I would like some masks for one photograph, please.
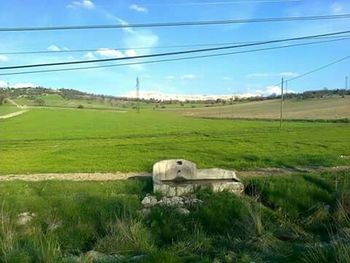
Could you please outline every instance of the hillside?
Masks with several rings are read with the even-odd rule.
[[[329,120],[350,118],[350,98],[349,94],[344,97],[334,95],[332,96],[328,96],[321,98],[299,99],[288,99],[284,101],[284,119],[325,119]],[[234,105],[214,107],[196,108],[184,111],[184,115],[190,116],[216,118],[231,118],[260,119],[278,119],[280,116],[280,99],[275,99],[273,100],[268,100],[251,102],[235,103]]]
[[[204,101],[180,101],[174,100],[162,101],[154,99],[146,100],[142,99],[138,102],[132,98],[117,97],[91,94],[71,89],[62,89],[56,90],[38,87],[39,88],[4,89],[0,89],[0,95],[3,104],[0,108],[0,115],[16,111],[16,107],[9,107],[16,103],[20,105],[47,107],[82,108],[116,110],[133,110],[139,107],[145,110],[173,110],[189,116],[213,118],[252,119],[279,119],[280,115],[280,98],[276,96],[262,97],[240,98],[225,100],[220,99]],[[321,90],[317,91],[309,91],[298,94],[288,94],[284,102],[284,118],[288,119],[327,120],[350,119],[350,95],[348,91],[340,90]],[[8,103],[5,98],[11,99],[13,103]]]

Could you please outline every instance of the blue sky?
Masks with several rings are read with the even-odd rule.
[[[9,76],[0,76],[0,86],[8,82],[15,86],[38,85],[55,88],[72,88],[99,94],[124,95],[134,91],[136,75],[140,78],[142,91],[178,94],[242,94],[271,93],[276,89],[270,86],[274,84],[283,76],[287,78],[300,74],[350,54],[350,40],[268,51],[193,60],[79,71]],[[303,16],[350,13],[350,1],[346,0],[210,0],[203,1],[195,0],[146,0],[117,1],[107,0],[0,0],[0,27],[108,24],[190,21],[296,16]],[[0,52],[72,49],[97,49],[93,52],[73,53],[56,53],[36,55],[0,55],[0,66],[5,66],[47,62],[70,61],[86,59],[131,56],[163,52],[175,49],[158,49],[163,46],[189,44],[231,42],[287,38],[346,30],[350,28],[349,19],[338,20],[291,22],[169,28],[96,30],[37,32],[0,32]],[[350,59],[334,66],[291,83],[289,89],[299,91],[323,88],[344,88],[344,75],[350,75]],[[119,47],[127,50],[110,50]],[[140,51],[139,47],[150,47]]]

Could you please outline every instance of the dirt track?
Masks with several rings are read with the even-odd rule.
[[[35,174],[20,174],[0,175],[0,181],[13,181],[17,180],[24,181],[39,181],[56,180],[79,181],[106,181],[125,180],[136,177],[150,177],[152,173],[142,172],[133,172],[127,173],[118,172],[114,173],[57,173]],[[254,170],[244,171],[238,171],[237,173],[238,177],[261,176],[269,176],[288,175],[300,173],[310,173],[325,172],[348,171],[350,174],[350,166],[340,166],[336,167],[316,167],[312,168],[308,167],[302,167],[290,169],[286,168],[263,168]]]
[[[0,116],[0,119],[6,119],[14,117],[22,114],[28,111],[29,110],[23,110],[15,112],[9,114]]]
[[[7,98],[6,100],[11,104],[15,106],[19,109],[21,110],[16,112],[15,112],[5,115],[0,116],[0,119],[8,119],[13,117],[18,116],[28,111],[27,106],[25,105],[20,105],[16,103],[16,102],[12,100]]]
[[[57,180],[80,181],[107,181],[124,180],[135,177],[140,177],[151,176],[151,173],[125,173],[118,172],[114,173],[60,173],[32,174],[16,174],[4,175],[0,176],[0,181],[12,181],[16,180],[27,181],[36,181]]]
[[[284,168],[263,168],[252,170],[242,171],[238,171],[237,174],[239,177],[256,176],[269,176],[284,175],[288,175],[302,173],[311,173],[332,172],[336,172],[345,171],[350,173],[350,166],[338,166],[334,167],[306,167]]]

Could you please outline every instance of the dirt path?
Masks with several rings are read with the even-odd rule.
[[[29,110],[23,110],[15,112],[9,114],[0,116],[0,119],[6,119],[21,115],[22,114],[28,111]]]
[[[348,171],[350,174],[350,166],[337,166],[335,167],[306,167],[284,168],[263,168],[251,170],[242,171],[238,171],[237,173],[238,177],[260,176],[269,176],[288,175],[302,173],[314,173],[329,172],[333,172]]]
[[[57,173],[35,174],[18,174],[0,175],[0,181],[13,181],[17,180],[26,181],[39,181],[56,180],[79,181],[106,181],[125,180],[136,177],[151,177],[151,173],[143,172],[133,172],[127,173],[118,172],[114,173]],[[286,168],[264,168],[246,171],[238,171],[237,173],[238,177],[261,176],[269,176],[288,175],[302,173],[334,172],[339,171],[350,171],[350,166],[340,166],[336,167],[316,167],[312,168],[308,167],[303,167],[290,169]]]
[[[0,116],[0,119],[8,119],[13,117],[18,116],[28,111],[29,111],[27,106],[25,105],[20,105],[18,104],[14,101],[8,98],[7,97],[6,101],[15,106],[19,109],[21,110],[19,111],[8,114]]]
[[[85,110],[103,112],[107,112],[122,113],[126,113],[129,111],[123,110],[114,109],[100,108],[88,108],[86,107],[82,109],[75,107],[53,106],[31,106],[28,108],[33,109],[42,109],[59,110],[75,110],[80,111]]]
[[[135,177],[149,177],[152,175],[149,173],[132,173],[134,172],[128,173],[117,172],[115,173],[61,173],[63,174],[57,173],[35,174],[20,174],[0,175],[0,181],[12,181],[16,180],[27,181],[38,181],[57,180],[80,181],[107,181],[124,180]]]
[[[8,98],[5,100],[7,101],[13,105],[20,109],[25,109],[28,107],[25,105],[20,105],[18,104],[14,101]]]

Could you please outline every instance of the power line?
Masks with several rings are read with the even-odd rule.
[[[104,68],[135,65],[146,64],[150,64],[168,62],[196,59],[215,57],[222,56],[230,55],[247,53],[263,51],[279,49],[287,48],[292,47],[309,45],[329,42],[340,41],[338,40],[326,40],[324,41],[317,41],[309,43],[305,43],[293,44],[281,46],[264,48],[248,50],[232,52],[220,53],[218,54],[202,55],[185,57],[168,59],[156,60],[136,62],[118,64],[114,64],[95,66],[84,67],[66,68],[60,69],[44,70],[28,71],[8,73],[0,73],[0,76],[20,75],[29,74],[43,73],[58,72],[67,71],[84,70]],[[345,38],[340,40],[346,40]],[[275,86],[279,84],[278,82]]]
[[[349,55],[334,61],[325,65],[321,66],[317,68],[302,74],[292,78],[288,79],[288,82],[290,82],[303,77],[311,74],[321,70],[323,69],[339,63],[350,58],[350,55]]]
[[[141,28],[164,27],[196,26],[215,25],[235,24],[250,23],[284,22],[297,21],[307,21],[324,20],[341,19],[345,19],[350,18],[350,14],[342,14],[338,15],[331,15],[309,16],[280,17],[270,18],[263,18],[241,19],[216,20],[206,21],[195,21],[173,22],[168,22],[160,23],[162,22],[148,23],[122,24],[112,25],[84,25],[62,26],[55,26],[23,27],[4,27],[0,28],[0,32],[12,32],[35,31],[41,31],[64,30],[74,30],[97,29],[112,29],[135,28]]]
[[[61,62],[51,63],[33,64],[13,66],[0,67],[0,70],[4,70],[26,68],[42,67],[55,66],[69,65],[78,64],[83,64],[101,62],[106,62],[124,60],[141,59],[145,58],[158,57],[178,55],[182,55],[186,54],[207,52],[223,50],[239,48],[244,47],[255,46],[268,44],[285,42],[290,41],[294,41],[307,39],[324,36],[331,36],[345,34],[350,32],[350,31],[345,31],[313,35],[294,38],[281,39],[266,41],[259,42],[247,44],[235,45],[219,47],[199,49],[172,52],[151,54],[149,55],[144,55],[129,57],[113,58],[103,59],[85,60],[75,61]]]
[[[267,3],[277,3],[296,2],[300,2],[303,0],[240,0],[236,1],[225,1],[205,2],[197,2],[177,3],[170,3],[152,4],[148,4],[145,6],[191,6],[210,5],[227,5],[238,4]]]
[[[304,73],[292,78],[285,80],[285,81],[289,83],[290,82],[296,80],[305,76],[309,75],[326,68],[339,63],[346,60],[350,58],[350,55],[349,55],[347,56],[346,56],[336,60],[324,65],[307,72]],[[280,84],[279,82],[269,86],[278,86]]]
[[[15,55],[38,54],[49,54],[53,53],[57,54],[62,53],[69,53],[90,52],[94,52],[106,50],[119,50],[121,51],[133,49],[134,50],[160,49],[184,48],[189,47],[196,47],[217,46],[232,45],[237,44],[241,44],[258,43],[264,40],[252,40],[250,41],[229,42],[213,43],[200,43],[188,44],[178,45],[158,46],[154,47],[150,46],[138,47],[122,47],[96,48],[82,49],[78,49],[46,50],[42,50],[22,51],[18,51],[0,52],[0,55]],[[339,39],[348,37],[348,34],[343,36],[330,36],[318,37],[321,39],[325,39],[329,38],[333,39],[335,38]]]

